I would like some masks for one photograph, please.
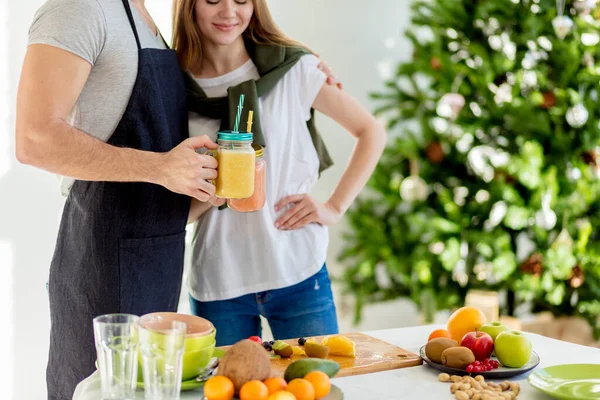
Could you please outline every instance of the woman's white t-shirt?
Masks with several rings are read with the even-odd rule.
[[[259,114],[266,145],[264,158],[267,166],[266,204],[262,210],[252,213],[241,213],[230,209],[218,210],[214,208],[205,213],[197,223],[192,252],[192,265],[188,277],[188,285],[191,295],[199,301],[225,300],[248,294],[287,287],[298,283],[317,273],[325,262],[329,238],[327,228],[318,224],[310,224],[297,230],[283,231],[275,228],[274,223],[287,209],[275,213],[274,205],[284,197],[295,194],[309,194],[318,177],[319,160],[306,123],[310,116],[310,109],[319,91],[326,81],[326,76],[317,68],[319,61],[315,56],[307,55],[302,57],[276,85],[272,90],[259,99]],[[250,79],[259,79],[259,73],[251,60],[239,68],[220,77],[196,80],[210,98],[227,96],[227,89]],[[221,121],[202,117],[195,113],[190,113],[190,136],[208,135],[214,141]]]

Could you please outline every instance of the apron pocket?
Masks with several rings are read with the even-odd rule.
[[[131,238],[123,238],[119,239],[120,312],[141,315],[153,312],[161,312],[165,311],[176,312],[181,289],[185,246],[185,230],[183,232],[171,235],[156,237],[135,239]]]

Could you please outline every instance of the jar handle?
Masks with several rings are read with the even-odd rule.
[[[208,150],[203,154],[214,158],[216,158],[216,154],[218,150]],[[212,185],[216,185],[216,181],[214,180],[208,180],[206,181],[212,184]]]

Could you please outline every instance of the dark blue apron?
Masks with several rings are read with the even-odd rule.
[[[190,203],[189,197],[173,193],[161,186],[147,183],[124,183],[75,181],[64,208],[56,247],[50,270],[49,291],[51,315],[50,351],[47,372],[48,398],[52,400],[71,400],[76,385],[94,372],[96,355],[93,335],[92,318],[107,313],[129,313],[138,315],[159,311],[176,311],[180,293],[184,260],[184,246],[185,229]],[[123,1],[138,47],[139,61],[136,81],[125,112],[116,130],[108,141],[111,145],[155,152],[168,152],[188,137],[188,121],[185,103],[185,89],[183,77],[174,50],[142,49],[128,0]]]

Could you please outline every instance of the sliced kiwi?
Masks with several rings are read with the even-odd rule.
[[[293,350],[292,346],[284,342],[280,341],[276,341],[272,346],[274,353],[284,358],[290,358],[293,354]]]
[[[326,358],[330,351],[329,347],[320,344],[314,343],[312,343],[307,341],[304,346],[304,348],[305,352],[308,357],[320,358],[322,359]]]

